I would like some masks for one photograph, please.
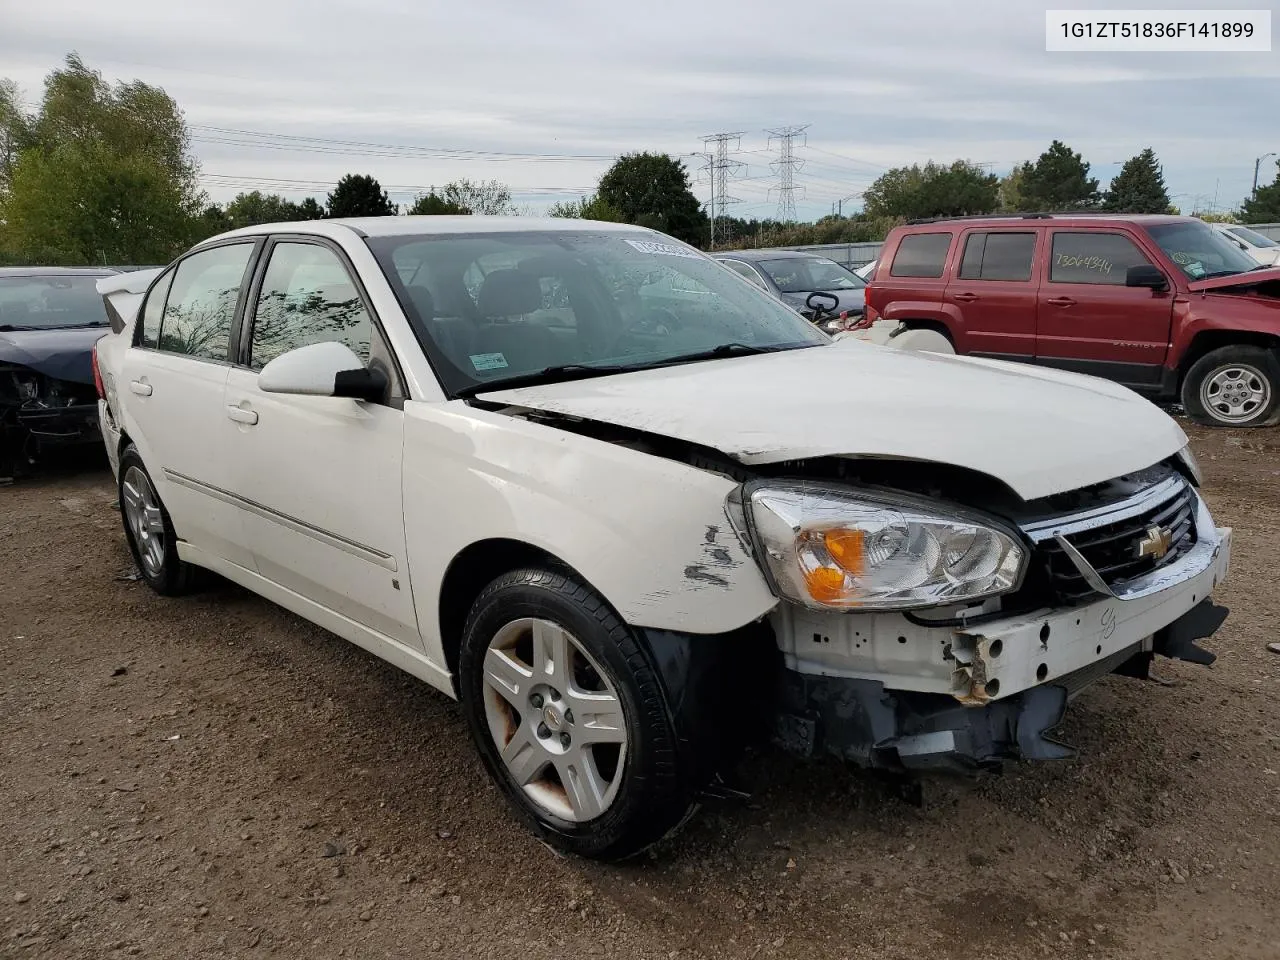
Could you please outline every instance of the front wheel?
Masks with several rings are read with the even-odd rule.
[[[1280,411],[1280,362],[1275,351],[1251,345],[1231,345],[1211,351],[1194,363],[1188,372],[1182,387],[1182,404],[1189,417],[1199,423],[1211,426],[1253,427],[1267,425]]]
[[[460,697],[471,735],[489,772],[517,811],[549,843],[572,854],[613,861],[638,853],[679,826],[693,809],[692,793],[681,774],[680,750],[655,669],[635,636],[595,592],[566,573],[544,568],[525,568],[499,577],[483,591],[470,612],[460,654]]]

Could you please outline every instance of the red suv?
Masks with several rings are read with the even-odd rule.
[[[1280,268],[1261,266],[1199,219],[1186,217],[1033,214],[1003,217],[963,218],[913,223],[890,232],[866,294],[867,320],[899,321],[902,328],[930,328],[947,336],[957,353],[1028,362],[1111,378],[1155,400],[1180,401],[1191,418],[1210,425],[1259,426],[1280,421]]]

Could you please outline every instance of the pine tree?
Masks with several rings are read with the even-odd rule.
[[[1119,213],[1164,214],[1171,209],[1161,167],[1153,150],[1149,147],[1126,161],[1118,175],[1113,179],[1103,205],[1106,210]]]
[[[1020,184],[1022,197],[1028,211],[1059,211],[1093,207],[1099,202],[1098,179],[1089,177],[1090,165],[1082,159],[1081,154],[1073,151],[1061,141],[1054,140],[1048,149],[1022,175]]]

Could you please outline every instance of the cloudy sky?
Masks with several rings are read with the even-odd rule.
[[[140,79],[164,87],[185,110],[209,195],[222,201],[247,188],[321,197],[343,172],[371,172],[400,200],[455,178],[502,179],[531,210],[590,190],[612,156],[640,148],[686,155],[699,197],[707,198],[703,136],[741,131],[735,214],[763,217],[777,212],[775,149],[766,129],[808,124],[796,147],[801,217],[825,214],[843,197],[845,211],[858,208],[857,194],[890,165],[965,157],[1001,173],[1060,138],[1085,154],[1104,187],[1123,160],[1149,145],[1161,156],[1173,201],[1184,209],[1235,206],[1251,187],[1254,158],[1280,148],[1277,100],[1280,53],[1046,53],[1044,5],[1021,0],[852,2],[751,0],[653,0],[637,5],[595,0],[451,0],[226,0],[200,4],[171,0],[0,0],[0,74],[19,81],[30,104],[38,102],[43,78],[72,49],[111,79]],[[1052,7],[1267,7],[1275,0],[1146,4],[1054,1]]]

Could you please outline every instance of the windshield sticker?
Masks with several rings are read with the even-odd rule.
[[[495,353],[490,353],[470,355],[469,358],[475,370],[482,371],[508,368],[508,364],[503,353],[497,352]]]
[[[645,253],[695,259],[699,259],[700,254],[674,245],[656,242],[631,240],[627,239],[626,243],[638,251]]]
[[[1094,256],[1076,256],[1064,254],[1057,254],[1056,265],[1063,267],[1074,267],[1082,269],[1096,271],[1108,275],[1112,272],[1113,263],[1105,258]]]

